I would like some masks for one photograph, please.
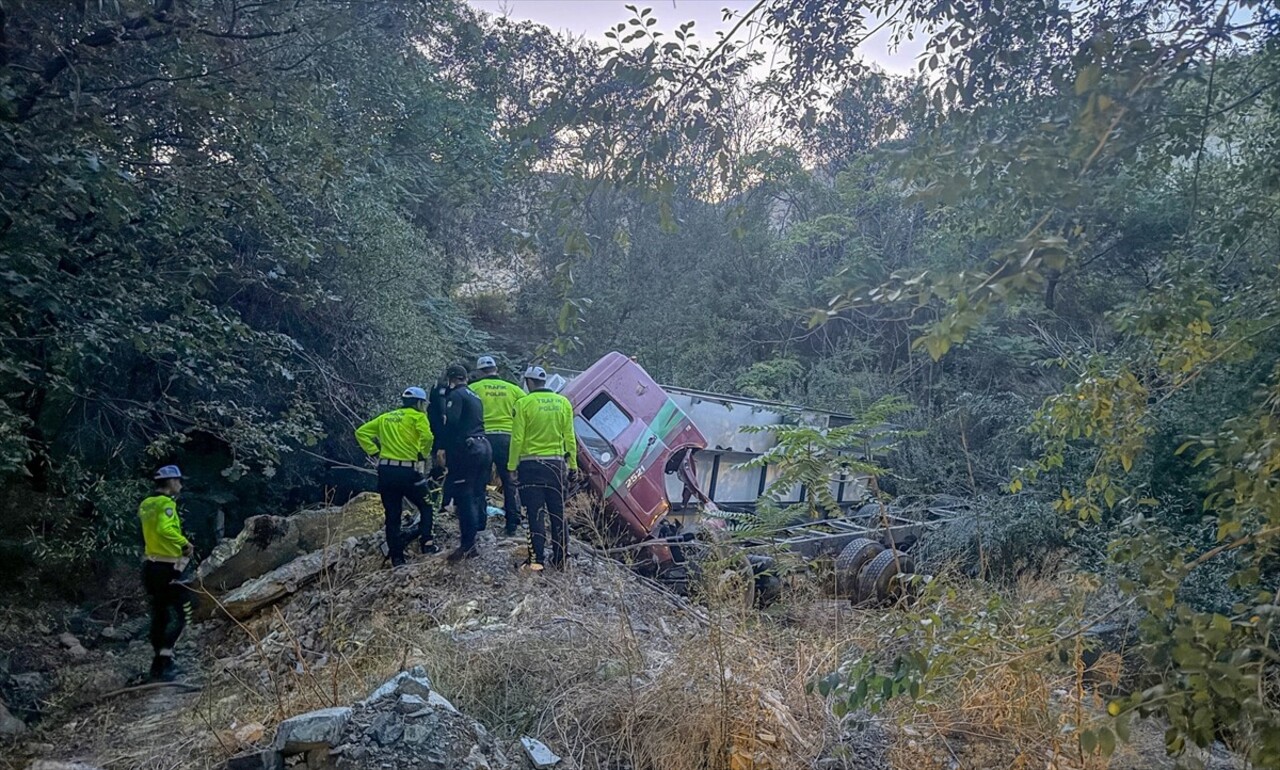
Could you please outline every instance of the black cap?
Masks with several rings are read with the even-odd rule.
[[[468,371],[464,366],[455,363],[448,366],[445,372],[446,378],[450,380],[461,379],[467,379],[469,375]]]

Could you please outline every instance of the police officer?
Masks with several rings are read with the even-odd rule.
[[[441,375],[430,392],[427,410],[428,421],[435,439],[432,454],[434,461],[430,470],[428,481],[428,499],[432,501],[439,500],[440,511],[445,509],[452,503],[452,493],[445,481],[447,463],[442,440],[444,429],[445,407],[449,389],[447,380]]]
[[[542,367],[530,366],[523,375],[529,395],[517,402],[513,419],[510,454],[507,465],[520,487],[520,498],[528,518],[531,540],[530,568],[539,571],[544,563],[546,534],[544,515],[550,518],[552,544],[550,565],[562,569],[567,553],[567,530],[564,517],[564,491],[569,472],[577,472],[576,442],[571,404],[566,398],[546,388],[547,374]]]
[[[144,499],[139,506],[139,515],[144,543],[143,584],[149,598],[151,611],[150,640],[154,653],[150,674],[151,681],[172,681],[178,674],[173,660],[175,646],[185,627],[191,607],[191,593],[179,580],[194,548],[183,533],[176,500],[182,488],[182,473],[176,465],[168,465],[158,469],[154,476],[155,494]]]
[[[418,535],[420,549],[423,554],[439,552],[433,537],[433,510],[426,496],[427,480],[419,470],[418,463],[430,459],[434,438],[424,410],[428,396],[421,387],[409,387],[403,392],[401,408],[384,413],[357,428],[354,434],[362,449],[377,462],[378,487],[385,513],[385,535],[392,567],[403,565],[405,543],[401,535],[401,519],[403,501],[406,497],[419,510],[420,522]]]
[[[516,402],[527,394],[520,387],[499,377],[496,363],[493,357],[486,355],[477,360],[478,378],[472,381],[470,387],[483,404],[485,433],[492,451],[493,463],[503,487],[504,509],[506,523],[504,534],[508,537],[514,536],[520,524],[520,515],[517,488],[507,467],[510,453],[511,427]]]
[[[468,372],[465,366],[453,364],[445,370],[449,388],[445,407],[444,446],[448,461],[447,482],[451,489],[459,521],[460,541],[458,548],[446,558],[451,562],[476,556],[475,540],[478,529],[483,529],[486,512],[486,483],[491,473],[492,453],[484,431],[484,410],[482,402],[467,386]]]

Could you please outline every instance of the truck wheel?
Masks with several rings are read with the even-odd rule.
[[[885,601],[893,597],[898,592],[893,580],[894,575],[906,575],[914,572],[914,563],[910,556],[897,550],[887,550],[878,554],[866,565],[858,579],[858,598],[854,600],[866,603]]]
[[[757,608],[764,609],[776,602],[780,598],[782,587],[782,580],[772,571],[775,566],[775,560],[768,556],[749,554],[747,558],[751,566],[754,579],[754,603]]]
[[[857,602],[858,576],[863,567],[885,549],[880,543],[864,538],[859,538],[848,542],[835,561],[835,571],[836,593],[838,597],[850,598]]]

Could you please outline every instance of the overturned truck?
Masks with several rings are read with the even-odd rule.
[[[600,504],[590,522],[614,554],[625,554],[639,571],[676,585],[685,584],[696,574],[699,544],[724,541],[724,531],[752,515],[757,501],[779,476],[777,467],[743,468],[744,463],[775,445],[768,426],[803,420],[823,429],[850,424],[852,417],[772,402],[660,386],[635,360],[613,351],[582,372],[559,370],[549,383],[570,400],[574,410],[579,459],[589,489]],[[868,478],[832,478],[832,497],[839,503],[842,516],[817,520],[796,520],[767,532],[750,532],[734,540],[745,547],[747,562],[756,578],[755,597],[766,602],[779,588],[773,554],[790,550],[810,560],[833,559],[833,588],[856,603],[881,602],[894,596],[915,566],[907,551],[930,523],[870,500]],[[780,494],[781,505],[802,504],[808,491],[799,486]],[[710,469],[700,476],[698,466]]]

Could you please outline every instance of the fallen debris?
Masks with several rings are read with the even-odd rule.
[[[529,759],[535,767],[541,770],[552,767],[560,762],[561,758],[553,752],[544,744],[539,741],[527,736],[521,737],[521,743]]]
[[[339,548],[327,548],[309,553],[240,586],[223,597],[219,602],[223,610],[235,619],[244,619],[251,616],[259,610],[295,592],[301,587],[317,579],[325,570],[330,568],[346,554],[354,552],[357,542],[353,536]]]
[[[348,707],[332,707],[311,712],[286,719],[277,728],[273,749],[286,755],[302,753],[321,748],[329,748],[335,745],[351,718],[354,709]]]
[[[304,753],[308,770],[332,770],[374,767],[416,767],[431,770],[518,770],[504,751],[481,724],[460,713],[445,698],[429,691],[429,679],[420,667],[394,676],[353,707],[332,707],[294,716],[280,723],[270,749],[245,753],[228,761],[226,770],[279,770]]]
[[[196,570],[197,585],[208,591],[217,593],[231,590],[287,564],[302,555],[336,545],[351,537],[364,535],[378,530],[381,525],[382,514],[375,495],[367,493],[356,497],[343,506],[304,511],[288,516],[259,515],[248,518],[240,534],[219,544]]]
[[[13,737],[21,735],[27,731],[27,727],[24,721],[17,717],[12,715],[4,703],[0,701],[0,736],[7,737]]]
[[[367,706],[393,696],[414,696],[425,699],[432,694],[431,682],[424,669],[420,666],[415,666],[409,670],[397,674],[370,694],[360,705]]]

